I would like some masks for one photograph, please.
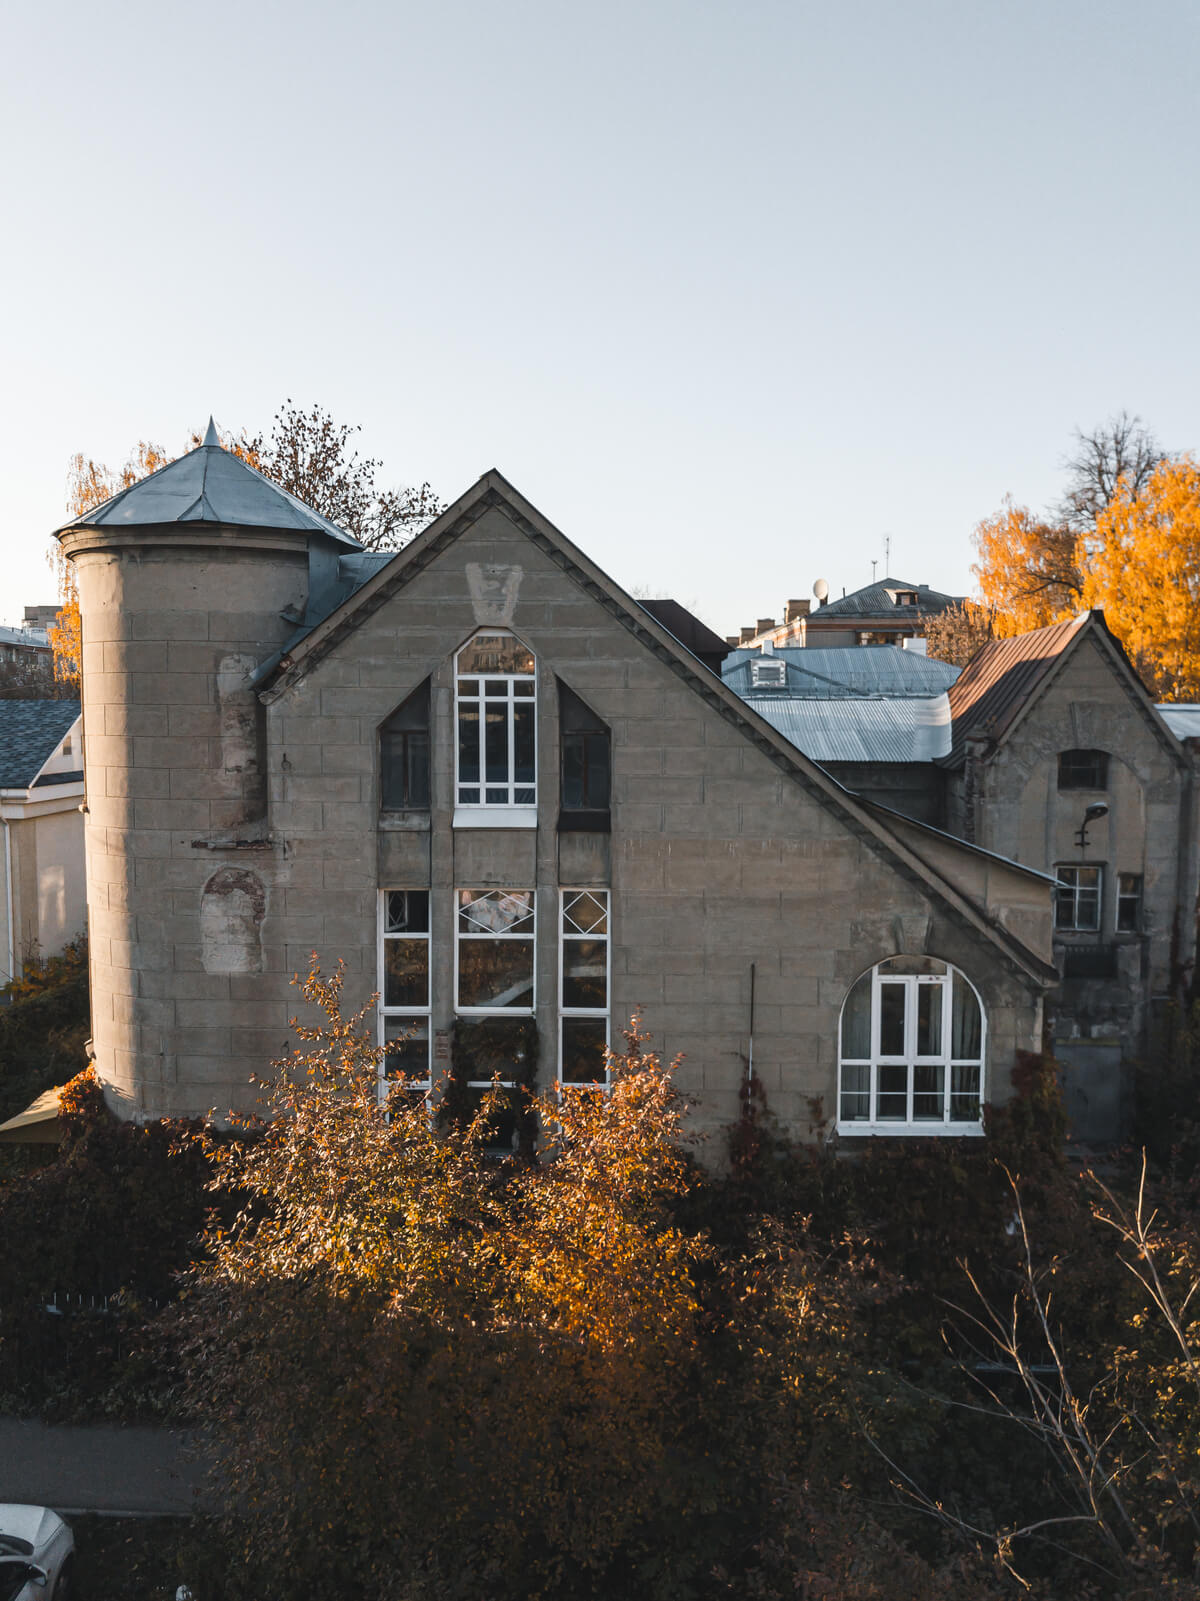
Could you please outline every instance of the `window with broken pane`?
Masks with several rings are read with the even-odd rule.
[[[378,963],[379,1017],[379,1041],[386,1053],[380,1070],[386,1080],[404,1077],[415,1091],[428,1094],[430,1087],[430,892],[426,889],[386,889],[380,895]]]

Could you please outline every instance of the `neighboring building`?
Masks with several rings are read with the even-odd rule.
[[[953,723],[947,803],[952,830],[1005,855],[1054,872],[1057,880],[1054,946],[1062,983],[1051,1004],[1050,1029],[1056,1056],[1072,1064],[1089,1125],[1114,1131],[1121,1085],[1119,1064],[1144,1052],[1158,1005],[1181,997],[1194,958],[1197,863],[1194,759],[1164,721],[1099,610],[1015,638],[994,640],[983,647],[949,691]]]
[[[48,636],[48,630],[57,624],[57,620],[62,603],[49,605],[25,605],[23,619],[23,630]]]
[[[632,600],[497,473],[489,472],[398,555],[374,555],[221,448],[212,429],[202,446],[59,532],[77,578],[83,616],[93,1020],[97,1067],[111,1104],[126,1118],[195,1113],[252,1103],[248,1077],[283,1050],[298,997],[290,982],[314,951],[346,962],[349,1006],[380,990],[379,1027],[392,1061],[432,1085],[451,1067],[477,1095],[496,1068],[509,1083],[527,1073],[536,1030],[540,1081],[605,1082],[603,1047],[637,1007],[665,1055],[685,1054],[678,1081],[710,1130],[734,1120],[749,1054],[775,1111],[800,1133],[837,1125],[844,1134],[976,1134],[983,1103],[1007,1099],[1016,1051],[1040,1047],[1043,988],[1052,981],[1048,879],[852,797],[684,646],[681,619]]]
[[[929,586],[886,577],[838,599],[828,600],[828,587],[820,579],[813,588],[819,604],[814,612],[806,600],[788,600],[782,624],[771,618],[759,618],[754,626],[742,628],[739,636],[727,639],[730,648],[834,648],[876,645],[899,645],[924,638],[926,620],[962,603],[965,597],[933,591]]]
[[[1195,789],[1200,707],[1156,707],[1098,611],[1014,638],[992,640],[963,671],[898,650],[735,652],[726,661],[725,680],[790,740],[857,794],[1056,877],[1054,954],[1061,981],[1048,1001],[1048,1033],[1056,1056],[1065,1065],[1072,1123],[1082,1138],[1113,1139],[1121,1128],[1130,1063],[1146,1051],[1161,1006],[1182,998],[1192,975],[1196,941],[1198,825]],[[843,659],[869,664],[857,678],[840,665]],[[803,673],[806,658],[818,663],[821,673]],[[930,695],[939,674],[944,691]]]
[[[944,773],[935,763],[951,750],[951,717],[947,691],[961,669],[896,646],[785,649],[766,654],[740,647],[725,659],[724,681],[775,728],[852,791],[920,821],[942,828],[945,820]]]
[[[53,955],[86,928],[86,885],[84,865],[82,738],[79,702],[0,699],[0,820],[3,826],[0,903],[0,985],[20,975],[29,955]]]

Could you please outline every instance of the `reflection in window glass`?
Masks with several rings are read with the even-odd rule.
[[[560,914],[559,1079],[564,1084],[605,1086],[609,1081],[606,1048],[608,1044],[610,993],[609,891],[598,889],[562,889]]]
[[[380,893],[378,968],[379,1010],[379,1042],[386,1052],[381,1063],[381,1094],[386,1093],[385,1083],[402,1076],[410,1081],[414,1091],[428,1095],[431,1081],[430,1052],[430,898],[429,890],[389,889]]]
[[[536,680],[533,654],[514,636],[499,632],[479,633],[459,651],[456,661],[456,803],[460,806],[532,806],[536,804]]]
[[[532,1012],[534,1005],[534,892],[530,890],[462,890],[458,891],[456,1011],[462,1012]]]

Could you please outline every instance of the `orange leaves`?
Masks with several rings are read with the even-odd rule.
[[[1154,693],[1165,700],[1190,699],[1200,694],[1200,465],[1190,456],[1161,462],[1136,496],[1124,481],[1097,521],[1095,547],[1090,560],[1083,597],[1089,606],[1100,607]]]
[[[995,632],[1001,636],[1014,635],[1047,625],[1080,610],[1083,579],[1077,535],[1064,524],[1040,520],[1027,508],[1014,505],[1010,498],[999,512],[978,524],[974,537],[979,559],[974,568],[985,603],[995,610]]]

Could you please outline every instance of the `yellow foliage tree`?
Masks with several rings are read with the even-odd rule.
[[[1000,511],[979,523],[973,537],[980,560],[973,566],[984,602],[994,612],[993,629],[998,636],[1009,636],[1039,628],[1076,613],[1082,606],[1083,582],[1081,537],[1065,523],[1041,520],[1029,508],[1016,505],[1008,498]]]
[[[67,510],[70,518],[76,518],[174,460],[158,445],[142,439],[134,448],[124,465],[117,471],[79,452],[72,458],[68,478]],[[55,680],[78,688],[81,682],[82,658],[81,620],[73,569],[65,559],[57,542],[53,542],[50,557],[56,576],[61,603],[56,625],[50,628],[49,636],[53,654]]]
[[[1083,590],[1084,605],[1103,608],[1108,624],[1119,637],[1153,693],[1162,700],[1188,700],[1200,697],[1200,464],[1190,455],[1162,461],[1147,482],[1136,492],[1124,479],[1111,502],[1098,518]]]

